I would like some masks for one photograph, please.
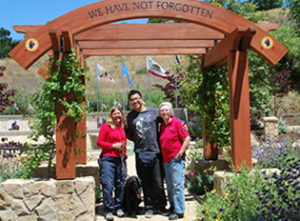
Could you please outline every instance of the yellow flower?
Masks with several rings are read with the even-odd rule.
[[[224,201],[229,195],[230,194],[226,193],[223,198]]]
[[[216,193],[216,189],[214,189],[210,192],[212,193]]]
[[[219,216],[221,215],[217,216],[216,221],[220,221],[221,216]]]

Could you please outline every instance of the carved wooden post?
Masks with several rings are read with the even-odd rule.
[[[56,179],[72,179],[76,177],[75,158],[76,131],[76,124],[73,118],[68,116],[63,113],[67,112],[66,108],[58,101],[56,103],[56,114],[57,118],[56,133]],[[71,51],[72,45],[70,34],[68,30],[62,28],[62,36],[61,34],[63,45],[63,51],[60,51],[59,59],[63,59],[68,56]],[[71,92],[64,94],[62,99],[71,104],[74,99],[74,95],[72,91]],[[62,82],[63,81],[72,73],[64,73]]]
[[[75,159],[74,148],[75,144],[74,140],[75,136],[75,123],[73,118],[67,117],[66,114],[63,114],[63,111],[65,111],[64,106],[58,102],[56,104],[57,119],[56,132],[56,179],[71,179],[75,178],[76,174],[75,167]]]
[[[86,164],[87,162],[87,157],[86,138],[87,133],[86,124],[86,117],[84,113],[84,118],[79,122],[76,125],[76,134],[77,138],[76,139],[75,150],[75,154],[76,164]]]
[[[246,164],[244,165],[252,170],[251,153],[250,128],[250,109],[249,92],[248,69],[248,62],[247,51],[242,51],[234,50],[229,53],[228,58],[228,68],[230,95],[230,117],[231,139],[231,143],[232,159],[235,167],[237,171],[240,171],[240,166]]]
[[[218,150],[218,142],[216,141],[209,141],[209,134],[206,133],[206,126],[203,122],[202,131],[203,129],[203,146],[204,144],[203,151],[203,155],[205,160],[218,160],[219,151]]]
[[[75,158],[76,164],[86,164],[87,162],[87,153],[86,138],[87,134],[86,121],[86,113],[84,112],[83,114],[84,118],[79,122],[76,125],[76,133],[77,139],[76,137],[75,152]],[[83,76],[82,81],[82,83],[85,84],[85,80]],[[85,102],[84,103],[85,105]]]

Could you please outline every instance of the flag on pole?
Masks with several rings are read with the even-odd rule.
[[[148,56],[147,57],[147,72],[148,72],[158,77],[164,78],[168,77],[168,73],[170,72],[167,72],[163,69],[161,65],[160,65]]]
[[[133,87],[133,85],[130,79],[130,77],[124,62],[123,59],[123,57],[121,61],[122,61],[122,76],[125,77],[126,75],[129,85],[129,87]]]
[[[28,109],[31,111],[35,111],[34,110],[33,106],[29,103],[28,105]]]
[[[105,70],[102,66],[97,63],[96,64],[96,69],[97,79],[100,79],[109,81],[115,83],[115,80],[111,77],[109,73],[105,71]]]
[[[177,55],[174,55],[174,60],[175,64],[180,65],[181,65],[181,64]],[[180,72],[179,75],[180,78],[183,78],[187,75],[185,74],[187,73],[183,72],[184,73]]]
[[[19,111],[19,109],[16,103],[14,103],[14,109],[17,114]]]
[[[176,64],[180,65],[180,63],[179,59],[177,55],[174,55],[174,59],[175,63]]]

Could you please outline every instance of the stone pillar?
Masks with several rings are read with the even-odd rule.
[[[279,134],[278,129],[278,118],[274,116],[270,117],[265,117],[263,118],[264,128],[264,134],[265,138],[272,139],[277,138]]]

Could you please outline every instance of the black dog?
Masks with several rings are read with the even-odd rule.
[[[123,209],[126,214],[131,217],[135,217],[136,219],[136,215],[138,212],[139,205],[141,202],[141,197],[142,189],[141,180],[136,176],[130,176],[126,181],[124,192],[123,205]]]

